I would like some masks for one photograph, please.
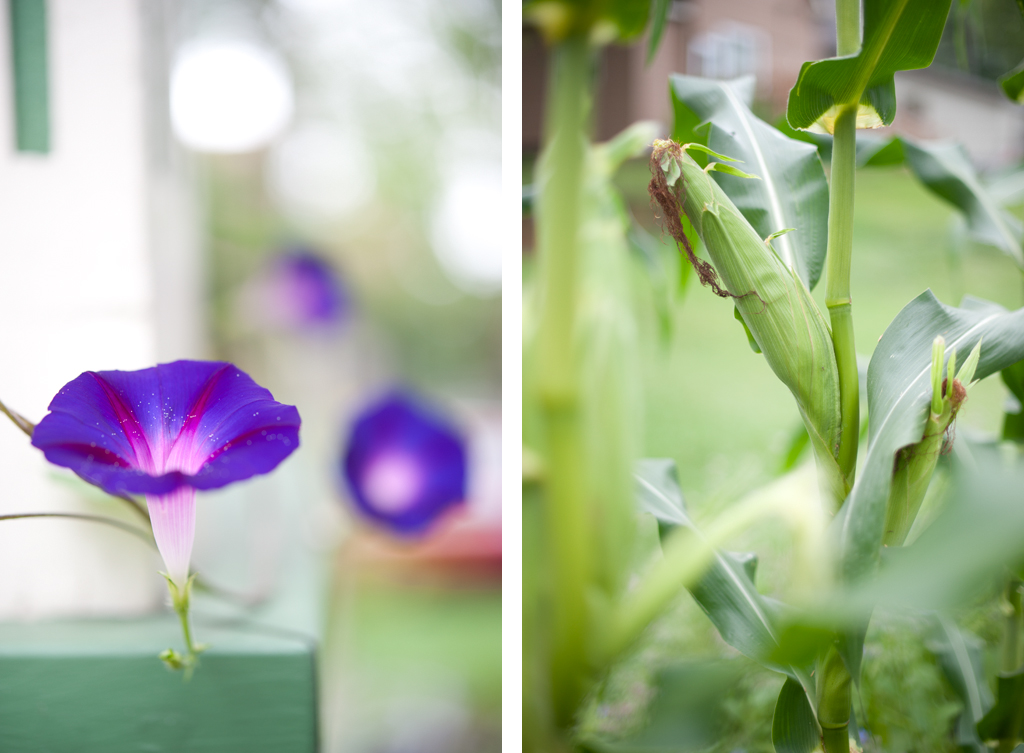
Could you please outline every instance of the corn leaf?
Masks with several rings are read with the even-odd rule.
[[[1024,60],[1016,68],[999,78],[998,81],[1004,92],[1009,99],[1019,104],[1024,104]]]
[[[698,585],[691,589],[691,593],[726,642],[741,653],[775,671],[785,673],[805,689],[814,688],[805,668],[775,663],[769,658],[782,653],[781,636],[785,605],[760,594],[754,583],[757,562],[753,555],[716,552],[713,560]],[[699,532],[688,516],[678,482],[674,461],[667,459],[646,459],[638,461],[635,472],[638,510],[655,515],[665,533],[677,526],[688,528],[699,536]]]
[[[820,746],[820,729],[813,710],[806,694],[800,684],[788,677],[780,692],[775,708],[772,725],[772,742],[776,753],[810,753]]]
[[[948,15],[950,0],[863,0],[863,44],[857,54],[804,64],[789,97],[787,117],[792,127],[831,133],[838,108],[848,105],[859,105],[858,126],[871,128],[892,124],[896,109],[894,74],[898,71],[925,68],[932,62]]]
[[[988,753],[978,736],[975,726],[994,704],[986,681],[982,659],[983,644],[977,637],[967,631],[959,629],[949,618],[939,615],[936,620],[936,627],[933,635],[927,643],[928,649],[935,657],[942,671],[964,706],[956,731],[957,742],[961,749],[976,753]]]
[[[1020,361],[1003,369],[1001,373],[1002,380],[1012,394],[1012,398],[1007,398],[1007,406],[1004,416],[1002,439],[1024,442],[1024,361]]]
[[[557,41],[578,33],[588,34],[599,24],[613,31],[613,39],[617,41],[628,41],[640,35],[647,25],[651,8],[651,0],[558,0],[557,4],[545,0],[523,0],[523,19],[531,20],[539,26],[550,41]]]
[[[1024,700],[1024,669],[1011,673],[1000,673],[997,677],[997,699],[995,704],[976,725],[978,736],[983,740],[1000,740],[1006,737],[1016,737],[1017,730],[1013,728],[1015,714]]]
[[[652,11],[651,27],[649,35],[646,62],[649,65],[655,57],[666,27],[670,10],[672,4],[671,0],[654,0]]]
[[[955,142],[935,142],[919,141],[905,137],[896,137],[889,140],[863,137],[858,139],[857,148],[858,165],[864,167],[906,164],[924,187],[958,209],[964,217],[969,235],[975,240],[998,248],[1011,257],[1019,266],[1024,267],[1024,253],[1021,242],[1024,235],[1020,221],[1003,208],[1015,195],[1012,190],[1012,181],[1005,181],[997,190],[984,186],[962,147]]]
[[[748,77],[726,82],[674,74],[669,81],[674,114],[673,139],[682,143],[697,142],[716,152],[743,162],[747,171],[760,177],[760,181],[746,180],[715,169],[714,178],[762,239],[784,228],[798,228],[774,242],[774,248],[785,264],[796,272],[809,289],[813,289],[822,273],[827,241],[828,188],[821,162],[814,146],[788,137],[753,114],[749,108],[755,79]]]
[[[760,176],[745,172],[729,164],[722,162],[713,162],[706,167],[707,172],[719,172],[745,179],[752,179],[759,180]],[[772,235],[778,236],[774,232]]]

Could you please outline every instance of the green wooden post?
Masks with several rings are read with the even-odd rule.
[[[9,0],[10,43],[12,54],[12,60],[16,148],[20,152],[48,153],[50,149],[50,120],[46,0]]]

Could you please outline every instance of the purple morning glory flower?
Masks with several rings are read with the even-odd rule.
[[[349,304],[339,278],[333,267],[321,257],[306,248],[294,248],[274,259],[261,286],[260,305],[265,307],[264,313],[271,323],[291,328],[322,327],[338,323],[346,316]]]
[[[352,429],[343,463],[344,473],[357,508],[365,516],[399,534],[410,535],[422,532],[448,508],[464,501],[466,486],[466,454],[463,441],[455,430],[443,420],[402,394],[395,393],[370,407],[357,418]]]
[[[113,494],[145,494],[155,539],[171,579],[182,589],[186,583],[194,534],[196,489],[211,489],[271,471],[298,447],[300,419],[296,408],[273,401],[272,395],[232,364],[218,362],[178,361],[138,371],[86,372],[64,386],[49,404],[49,412],[35,428],[31,441],[54,464],[70,468],[83,479]]]

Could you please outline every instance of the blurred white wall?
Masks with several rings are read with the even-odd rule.
[[[202,355],[198,233],[181,157],[175,152],[166,123],[166,62],[172,5],[164,0],[51,0],[47,3],[51,146],[49,154],[18,153],[14,147],[8,13],[0,13],[0,375],[0,400],[37,422],[59,388],[85,370],[144,368],[160,361]],[[51,520],[0,522],[0,618],[138,612],[160,603],[163,586],[156,573],[158,561],[148,548],[123,533],[94,524]],[[118,502],[54,481],[52,475],[70,475],[48,465],[23,434],[3,419],[0,423],[0,512],[73,511],[118,515],[134,523]]]

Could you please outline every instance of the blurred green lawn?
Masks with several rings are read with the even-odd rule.
[[[485,753],[500,750],[501,656],[501,591],[492,585],[450,587],[374,579],[342,578],[335,590],[330,626],[325,636],[322,705],[325,751],[422,751],[443,753]]]

